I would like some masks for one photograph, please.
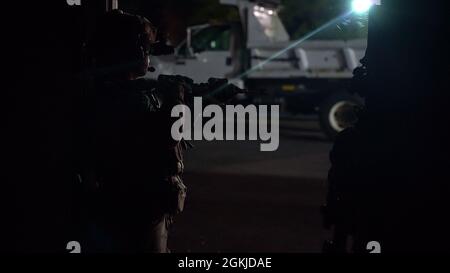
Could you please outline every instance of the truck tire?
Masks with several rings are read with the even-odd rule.
[[[363,100],[355,96],[353,96],[346,92],[339,92],[331,95],[325,99],[319,108],[319,119],[322,131],[326,134],[329,139],[333,140],[339,132],[347,128],[352,126],[356,123],[357,119],[357,113],[356,115],[357,108],[363,105]]]

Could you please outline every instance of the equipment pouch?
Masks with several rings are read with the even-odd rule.
[[[187,188],[184,184],[180,176],[176,175],[174,175],[169,177],[169,182],[168,207],[168,212],[171,214],[175,215],[180,213],[184,210],[184,206],[187,193]]]

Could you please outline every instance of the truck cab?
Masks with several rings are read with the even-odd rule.
[[[239,55],[243,48],[241,35],[239,29],[239,23],[230,23],[228,24],[221,24],[213,25],[207,24],[190,27],[187,32],[189,38],[178,46],[176,50],[176,61],[174,67],[175,72],[189,77],[193,79],[197,82],[205,82],[208,78],[215,77],[231,78],[237,73],[241,64],[240,60],[236,60],[236,56]]]

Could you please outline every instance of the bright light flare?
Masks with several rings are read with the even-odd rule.
[[[353,0],[352,5],[352,10],[357,13],[364,13],[368,12],[370,8],[374,5],[374,1],[370,0]]]

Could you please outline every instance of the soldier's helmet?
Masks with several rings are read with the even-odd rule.
[[[126,13],[120,10],[114,10],[107,13],[99,20],[94,33],[88,44],[88,51],[92,61],[95,66],[111,71],[118,72],[147,69],[144,65],[148,65],[148,57],[151,53],[152,44],[155,43],[157,31],[152,23],[144,17],[132,14]]]

